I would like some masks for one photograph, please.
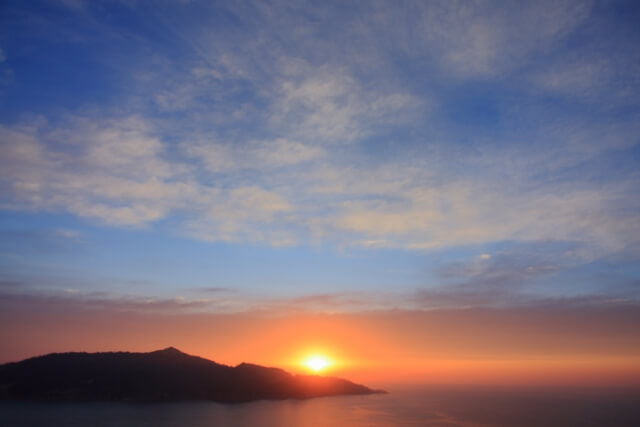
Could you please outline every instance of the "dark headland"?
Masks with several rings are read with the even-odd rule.
[[[119,401],[160,402],[194,400],[205,400],[228,403],[235,403],[266,399],[301,399],[324,396],[343,395],[362,395],[382,392],[339,378],[305,375],[293,375],[283,370],[244,363],[234,367],[224,365],[202,358],[185,354],[171,347],[166,349],[147,353],[114,352],[96,353],[56,353],[0,365],[0,400],[83,401]]]

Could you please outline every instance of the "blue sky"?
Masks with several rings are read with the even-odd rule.
[[[277,307],[326,310],[411,309],[532,304],[638,302],[640,281],[640,55],[639,6],[633,2],[548,1],[532,2],[308,2],[5,1],[0,8],[0,278],[3,294],[118,301],[162,302],[177,310],[239,311]]]

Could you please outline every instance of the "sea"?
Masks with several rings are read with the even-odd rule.
[[[640,390],[618,389],[521,388],[389,386],[387,394],[329,397],[303,400],[263,401],[231,405],[208,402],[153,403],[114,403],[110,402],[74,403],[0,402],[0,426],[5,427],[224,427],[328,427],[332,426],[349,427],[433,426],[448,427],[539,426],[640,426]]]

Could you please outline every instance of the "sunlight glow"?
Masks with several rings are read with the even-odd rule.
[[[326,357],[318,355],[314,355],[306,359],[304,363],[307,368],[315,372],[319,372],[327,368],[331,363]]]

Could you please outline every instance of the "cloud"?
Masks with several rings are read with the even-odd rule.
[[[67,239],[76,239],[82,236],[82,233],[78,230],[71,229],[65,228],[58,228],[54,230],[52,234],[57,237],[59,237]]]
[[[283,220],[292,209],[291,205],[280,195],[257,187],[239,187],[228,190],[220,190],[213,188],[202,188],[199,197],[193,201],[199,204],[199,210],[196,215],[184,222],[184,232],[195,239],[214,241],[266,243],[276,246],[295,244],[294,237],[283,228]]]
[[[318,70],[306,65],[280,84],[280,89],[275,95],[276,100],[271,110],[271,125],[303,140],[311,140],[315,142],[349,142],[367,136],[379,125],[401,122],[424,106],[422,101],[407,93],[388,93],[364,88],[361,83],[345,73],[334,69]]]
[[[582,259],[574,257],[573,245],[565,244],[540,243],[511,248],[508,252],[498,253],[490,257],[480,257],[470,260],[446,264],[440,267],[438,274],[441,281],[439,286],[417,290],[414,301],[420,301],[420,308],[475,307],[492,307],[546,304],[544,300],[536,290],[536,281],[581,263]],[[550,292],[557,295],[573,291],[563,287],[559,284]]]
[[[312,314],[317,313],[356,314],[360,313],[465,310],[549,310],[572,309],[609,310],[617,307],[621,309],[638,307],[640,303],[637,281],[626,281],[602,291],[583,291],[578,293],[568,285],[563,289],[557,286],[553,292],[539,293],[532,284],[537,279],[552,275],[561,270],[562,266],[542,263],[538,260],[515,259],[505,256],[503,260],[483,269],[475,262],[448,265],[439,273],[446,279],[441,285],[412,290],[391,290],[374,292],[352,291],[321,293],[301,292],[293,296],[276,296],[269,293],[249,292],[219,287],[186,289],[184,295],[151,295],[152,289],[145,287],[146,292],[134,294],[126,291],[115,291],[112,285],[108,291],[95,290],[90,291],[73,288],[62,282],[56,287],[49,281],[0,280],[0,307],[11,307],[7,311],[34,310],[50,313],[80,310],[86,313],[110,311],[116,312],[178,314],[218,314],[251,313],[277,317],[303,313]]]
[[[305,294],[299,296],[280,298],[272,298],[264,296],[253,301],[248,305],[249,309],[277,315],[296,313],[339,313],[365,311],[390,308],[393,304],[388,299],[384,300],[386,296],[372,295],[368,293],[360,292],[335,292],[333,293]]]
[[[607,86],[606,81],[610,79],[611,70],[608,69],[610,65],[604,59],[600,61],[568,61],[558,64],[554,64],[548,69],[533,76],[533,81],[541,87],[550,91],[584,94],[591,92],[599,92],[603,89],[599,85]]]
[[[236,289],[217,287],[186,289],[186,296],[167,296],[163,297],[114,291],[112,285],[108,291],[96,290],[92,291],[52,286],[50,281],[36,281],[0,280],[0,306],[5,305],[13,306],[12,310],[18,310],[23,306],[41,306],[49,312],[60,310],[64,311],[64,307],[73,307],[87,312],[98,311],[114,311],[144,313],[185,314],[190,313],[208,313],[212,314],[252,312],[278,316],[293,313],[338,312],[352,312],[360,310],[384,309],[391,307],[383,298],[362,293],[353,292],[314,294],[303,294],[292,297],[278,297],[269,295],[241,292]]]
[[[22,286],[23,286],[23,282],[19,281],[11,280],[0,280],[0,289],[10,289],[10,290],[18,288]]]
[[[634,45],[627,37],[616,38],[610,37],[596,44],[581,46],[569,52],[561,51],[556,53],[546,61],[542,61],[531,68],[526,77],[532,84],[534,88],[548,95],[567,98],[574,102],[578,99],[582,102],[596,104],[605,111],[617,108],[621,106],[635,104],[636,77],[640,58]]]
[[[173,50],[158,52],[138,34],[140,53],[134,64],[122,64],[132,75],[126,95],[114,90],[118,105],[68,114],[5,124],[0,130],[0,180],[3,208],[67,212],[114,226],[135,227],[169,226],[176,233],[208,241],[248,242],[278,246],[321,242],[336,246],[428,250],[493,242],[554,240],[581,241],[585,260],[625,250],[638,244],[637,197],[638,177],[630,150],[637,146],[638,122],[633,115],[586,114],[538,99],[540,90],[578,92],[604,77],[614,81],[626,64],[624,60],[612,61],[585,38],[573,54],[566,55],[565,41],[599,22],[588,2],[543,2],[524,6],[465,1],[421,4],[377,2],[364,9],[343,7],[340,3],[294,6],[281,2],[265,5],[223,5],[224,12],[243,22],[242,32],[234,26],[211,26],[161,18],[180,15],[169,5],[150,18],[174,37],[182,60],[172,58]],[[499,124],[488,129],[450,119],[447,104],[450,95],[461,105],[477,97],[478,79],[492,80],[484,90],[497,94]],[[217,5],[193,5],[202,16],[219,16]],[[535,82],[537,88],[511,92],[525,82]],[[143,5],[131,5],[131,14],[143,13]]]
[[[444,264],[438,267],[436,284],[419,289],[404,302],[403,306],[410,306],[420,309],[439,309],[473,307],[547,307],[551,306],[580,307],[584,306],[599,307],[637,305],[640,299],[636,281],[632,278],[610,274],[595,280],[566,272],[582,267],[586,262],[580,243],[572,242],[547,241],[534,243],[513,244],[489,257],[478,257]]]
[[[232,292],[237,292],[237,290],[232,288],[222,287],[203,287],[199,288],[195,288],[190,290],[197,293],[203,293],[207,294],[210,293],[212,294]]]
[[[611,207],[623,202],[625,191],[618,193],[596,189],[551,187],[540,191],[511,191],[508,185],[489,187],[484,182],[454,181],[431,187],[420,187],[418,183],[413,187],[398,188],[395,194],[396,200],[352,200],[342,204],[334,217],[329,217],[327,224],[354,235],[385,242],[384,246],[399,246],[428,249],[456,245],[476,244],[489,241],[514,240],[526,241],[551,239],[588,241],[599,246],[601,250],[616,250],[630,243],[624,229],[634,229],[638,226],[635,217],[619,218]],[[615,224],[618,220],[625,222],[625,226]]]
[[[110,311],[135,312],[139,313],[154,312],[170,313],[222,309],[216,306],[216,300],[207,298],[193,299],[187,299],[182,297],[168,298],[149,297],[130,295],[120,295],[102,291],[87,292],[71,289],[46,290],[30,287],[22,286],[3,286],[0,295],[2,306],[11,307],[11,312],[25,306],[37,306],[48,312],[65,311],[65,307],[74,307],[86,312],[106,310]]]
[[[0,128],[0,138],[3,170],[2,179],[24,207],[39,209],[64,209],[80,216],[97,218],[107,223],[118,225],[139,225],[162,217],[181,192],[187,191],[188,183],[168,180],[177,176],[178,171],[162,158],[161,145],[157,139],[147,134],[144,121],[133,116],[122,120],[107,120],[97,123],[84,118],[75,119],[69,128],[47,129],[37,124]]]
[[[628,174],[599,183],[571,178],[532,188],[533,171],[546,166],[549,179],[567,168],[611,151],[628,149],[630,130],[618,127],[615,134],[605,130],[571,131],[569,139],[557,128],[552,129],[564,142],[549,152],[537,153],[522,145],[505,152],[489,148],[480,156],[456,157],[461,171],[441,167],[454,161],[446,150],[432,159],[416,161],[403,155],[378,165],[361,164],[356,157],[350,157],[353,150],[323,148],[286,139],[241,141],[233,144],[186,139],[174,147],[161,139],[152,121],[135,116],[97,119],[76,116],[56,125],[35,121],[0,128],[1,180],[12,201],[4,205],[13,209],[61,210],[117,226],[149,226],[160,219],[173,218],[178,232],[202,240],[263,243],[278,246],[321,240],[344,246],[393,247],[422,250],[508,240],[525,241],[550,240],[580,241],[586,243],[592,258],[633,246],[640,225],[634,214],[635,199],[629,197],[638,178]],[[600,131],[605,138],[592,140]]]
[[[419,310],[431,310],[485,308],[497,309],[534,307],[542,309],[546,307],[571,308],[587,307],[594,308],[637,307],[640,301],[637,293],[624,292],[620,289],[615,289],[604,292],[580,295],[562,296],[545,296],[534,294],[526,289],[523,285],[522,280],[538,277],[541,273],[506,271],[499,274],[497,283],[483,281],[486,276],[461,284],[419,289],[412,295],[406,297],[402,303],[398,303],[399,307],[412,307]],[[545,274],[553,273],[549,271]]]
[[[95,218],[109,224],[121,226],[142,226],[165,217],[172,211],[191,211],[220,224],[222,234],[232,229],[242,229],[242,219],[259,222],[268,221],[274,213],[290,210],[289,205],[281,196],[255,186],[243,186],[227,189],[201,185],[195,181],[191,168],[186,162],[170,160],[166,152],[167,147],[151,132],[148,122],[136,117],[92,121],[84,117],[74,117],[66,127],[27,125],[0,128],[0,152],[2,156],[2,181],[15,198],[18,207],[41,210],[65,210],[82,217]]]
[[[282,138],[274,139],[276,140],[240,142],[235,144],[231,143],[226,143],[205,142],[184,144],[183,149],[188,156],[201,160],[208,171],[215,172],[228,172],[248,170],[262,170],[266,168],[275,168],[289,166],[316,160],[324,155],[324,150],[319,147],[307,145]]]
[[[515,71],[524,64],[528,64],[535,55],[556,48],[566,37],[586,22],[591,15],[592,3],[570,0],[566,1],[544,1],[521,5],[487,1],[432,2],[422,3],[403,2],[402,6],[385,2],[379,2],[372,6],[368,12],[361,15],[357,29],[368,37],[377,41],[377,46],[389,44],[388,39],[393,40],[393,46],[402,50],[405,55],[422,60],[426,57],[437,64],[445,73],[455,78],[501,78]]]

